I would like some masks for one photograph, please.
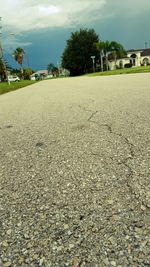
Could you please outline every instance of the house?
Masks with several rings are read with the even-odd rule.
[[[146,49],[141,49],[133,50],[135,49],[129,50],[127,52],[127,56],[120,59],[114,60],[110,60],[109,63],[109,69],[112,70],[118,68],[124,68],[126,64],[131,64],[133,68],[134,67],[149,65],[150,63],[150,48],[144,48]]]
[[[31,80],[35,80],[37,78],[35,77],[40,77],[40,79],[44,78],[48,76],[48,70],[39,70],[37,71],[30,76]]]
[[[146,65],[150,64],[150,48],[145,48],[147,49],[132,50],[128,50],[127,53],[128,57],[130,57],[130,60],[133,66],[137,66]]]

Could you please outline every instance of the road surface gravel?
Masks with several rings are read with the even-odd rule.
[[[19,90],[0,96],[0,267],[109,267],[113,266],[122,267],[150,267],[150,73],[114,76],[68,78],[43,81]]]

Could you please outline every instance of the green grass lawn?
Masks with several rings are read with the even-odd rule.
[[[99,72],[88,74],[86,75],[89,76],[100,76],[113,75],[126,74],[139,73],[143,73],[150,72],[150,66],[143,66],[139,67],[135,67],[129,68],[120,69],[109,71]]]
[[[2,94],[12,91],[16,90],[29,85],[34,83],[37,81],[26,80],[22,80],[24,81],[15,82],[11,82],[10,85],[6,82],[0,82],[0,94]]]

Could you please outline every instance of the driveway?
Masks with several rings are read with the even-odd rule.
[[[109,266],[125,267],[130,266],[139,267],[150,266],[150,112],[150,73],[114,76],[68,78],[43,81],[19,90],[0,96],[0,250],[0,266],[9,267],[66,267],[102,267]]]

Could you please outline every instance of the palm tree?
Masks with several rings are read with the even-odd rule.
[[[7,70],[11,70],[11,69],[6,60],[2,58],[0,60],[0,77],[2,81],[3,81],[7,80]]]
[[[126,52],[123,46],[119,43],[115,41],[112,41],[110,44],[110,49],[112,58],[115,60],[115,67],[116,65],[117,59],[120,58],[121,58],[126,55]]]
[[[23,48],[18,47],[18,49],[17,47],[13,54],[14,59],[19,63],[17,64],[20,64],[21,69],[21,73],[23,73],[23,67],[22,69],[23,60],[25,52],[24,52]]]
[[[5,68],[4,63],[2,59],[0,59],[0,75],[1,81],[5,80],[6,78]]]
[[[47,67],[48,72],[49,74],[52,73],[55,68],[55,65],[53,63],[49,63]]]
[[[96,46],[99,51],[100,55],[100,59],[101,71],[103,72],[104,67],[103,66],[103,62],[104,48],[104,42],[102,41],[98,41],[100,42],[96,43]]]
[[[106,70],[108,70],[108,56],[111,50],[111,42],[109,42],[108,40],[104,42],[104,49],[103,49],[106,62]]]

